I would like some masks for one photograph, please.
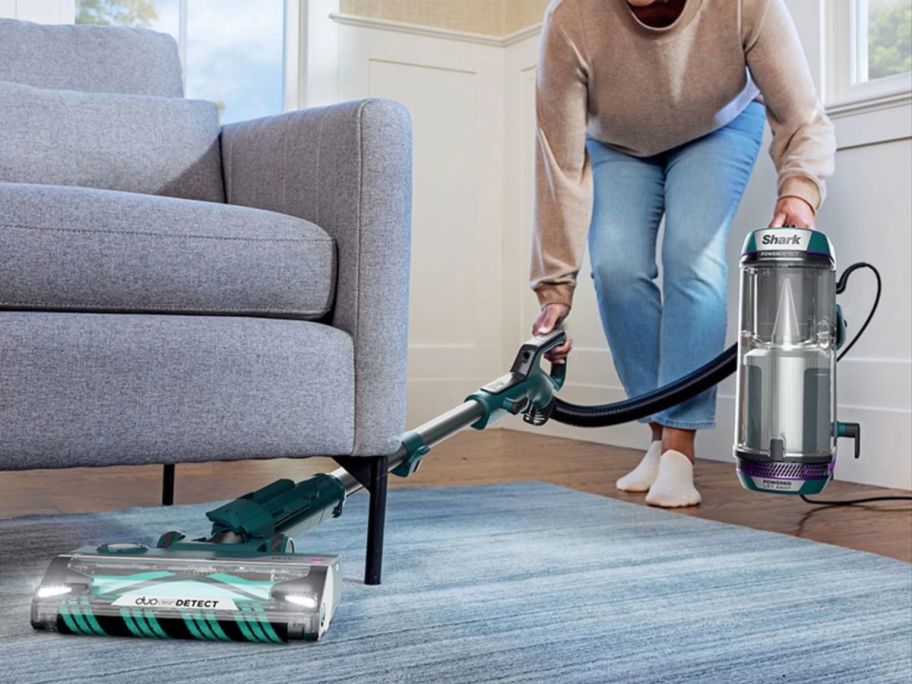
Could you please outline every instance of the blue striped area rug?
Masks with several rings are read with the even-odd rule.
[[[320,642],[284,646],[68,636],[32,632],[29,623],[29,596],[52,555],[92,542],[135,540],[150,542],[163,530],[205,533],[204,506],[137,509],[98,514],[30,517],[0,521],[0,680],[13,683],[40,682],[330,682],[908,682],[912,679],[912,565],[871,554],[694,518],[539,483],[522,483],[487,487],[391,490],[384,584],[376,588],[361,585],[366,496],[353,497],[345,515],[297,541],[299,551],[343,554],[346,581],[342,604],[328,635]]]

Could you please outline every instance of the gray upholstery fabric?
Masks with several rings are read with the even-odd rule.
[[[228,126],[221,145],[213,104],[182,101],[180,65],[174,40],[148,31],[88,26],[49,27],[0,19],[0,119],[0,468],[26,468],[261,457],[392,453],[404,428],[411,189],[410,122],[401,105],[370,99]],[[279,318],[321,316],[331,306],[331,326]],[[224,206],[223,172],[230,183],[233,206]]]
[[[174,98],[39,89],[14,83],[0,82],[0,181],[85,186],[220,202],[224,200],[219,143],[218,113],[215,103]]]
[[[334,288],[334,247],[332,239],[319,227],[295,217],[245,207],[84,188],[6,183],[0,183],[0,308],[221,313],[318,318],[330,309]]]
[[[78,90],[89,92],[110,92],[179,97],[183,94],[180,62],[176,41],[166,34],[137,29],[83,25],[46,25],[0,18],[0,80],[18,82],[42,88]]]
[[[265,458],[351,453],[353,434],[353,370],[351,338],[341,330],[311,322],[233,317],[177,316],[0,312],[0,463],[7,469]]]
[[[385,100],[367,100],[290,113],[225,127],[221,135],[228,202],[252,206],[294,215],[317,223],[336,240],[339,260],[336,299],[332,323],[352,335],[355,347],[355,455],[373,455],[394,452],[405,424],[408,278],[410,256],[411,167],[411,137],[409,116],[402,106]]]

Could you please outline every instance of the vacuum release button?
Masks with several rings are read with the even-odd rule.
[[[492,381],[481,388],[482,390],[492,394],[498,394],[517,383],[522,379],[517,377],[514,373],[509,373]]]

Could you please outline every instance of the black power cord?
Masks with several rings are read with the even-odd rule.
[[[836,293],[841,294],[845,291],[849,278],[854,271],[864,268],[868,269],[874,274],[876,281],[876,290],[875,297],[868,315],[861,327],[852,339],[837,357],[837,361],[842,359],[852,348],[864,333],[872,319],[877,309],[880,302],[882,290],[882,280],[878,270],[871,264],[864,262],[858,262],[848,266],[836,283]]]
[[[811,504],[827,506],[855,505],[873,502],[888,501],[907,501],[912,500],[912,496],[879,496],[862,498],[845,500],[832,500],[810,499],[804,495],[800,495],[800,498],[807,503]]]
[[[857,262],[846,268],[836,284],[836,294],[842,294],[847,287],[849,276],[855,271],[866,267],[874,274],[876,281],[876,294],[869,313],[864,322],[853,338],[838,356],[836,360],[841,360],[851,349],[866,330],[876,311],[880,301],[882,289],[882,279],[876,267],[865,262]],[[828,506],[854,505],[884,501],[912,501],[912,496],[878,496],[844,500],[833,500],[811,499],[803,495],[799,496],[805,503]]]

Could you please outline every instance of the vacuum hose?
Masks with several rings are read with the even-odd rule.
[[[591,406],[574,405],[556,397],[550,418],[559,422],[579,427],[604,427],[639,420],[676,405],[710,388],[737,370],[737,343],[711,361],[678,380],[648,393],[615,403]],[[876,268],[866,262],[859,262],[848,267],[837,282],[836,293],[841,294],[846,288],[849,277],[855,271],[862,268],[870,269],[875,276],[877,286],[875,300],[867,317],[855,336],[842,350],[838,358],[841,360],[865,331],[877,308],[881,294],[881,277]]]
[[[651,392],[618,402],[600,405],[588,406],[575,405],[556,397],[550,418],[556,421],[579,427],[604,427],[639,420],[676,405],[712,387],[733,373],[737,367],[737,344],[734,344],[714,359],[678,380]]]

